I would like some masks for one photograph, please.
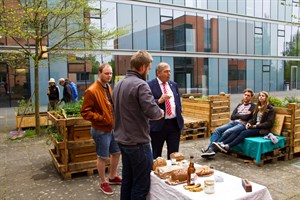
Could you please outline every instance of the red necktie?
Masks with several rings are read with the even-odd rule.
[[[172,113],[171,106],[169,99],[165,100],[166,109],[168,116],[171,116]],[[166,84],[164,83],[162,83],[163,87],[164,94],[167,94]]]

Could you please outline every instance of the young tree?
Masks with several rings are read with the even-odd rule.
[[[64,50],[69,50],[84,49],[89,50],[101,47],[105,41],[116,38],[123,32],[120,30],[104,30],[91,24],[89,18],[91,12],[100,16],[104,14],[105,11],[93,8],[95,2],[90,0],[1,0],[0,11],[1,15],[0,22],[0,36],[5,37],[13,41],[19,48],[19,52],[27,56],[32,59],[34,67],[34,77],[36,132],[40,134],[39,101],[39,66],[42,59],[46,58],[48,53],[55,53]]]

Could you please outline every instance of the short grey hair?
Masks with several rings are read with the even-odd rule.
[[[168,63],[164,62],[161,62],[157,65],[156,70],[156,74],[157,76],[158,72],[162,71],[165,67],[170,67]]]

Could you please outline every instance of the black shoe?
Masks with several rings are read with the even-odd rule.
[[[211,149],[206,150],[203,154],[202,152],[201,156],[203,158],[209,158],[215,156],[216,153]]]
[[[212,145],[217,148],[222,152],[228,153],[227,152],[227,151],[224,147],[224,145],[219,144],[221,143],[213,142]]]

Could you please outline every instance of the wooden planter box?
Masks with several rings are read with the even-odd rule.
[[[193,99],[189,98],[189,96],[193,96],[193,94],[186,95],[185,93],[182,97],[182,113],[184,117],[187,117],[196,118],[200,120],[207,121],[208,136],[209,138],[214,129],[220,126],[229,122],[230,120],[230,95],[228,94],[213,95],[209,96],[207,100],[201,100]]]
[[[54,164],[58,171],[62,175],[64,179],[72,179],[72,174],[80,172],[87,172],[88,175],[91,175],[97,169],[96,164],[97,157],[96,152],[96,147],[90,133],[91,123],[87,121],[80,117],[64,119],[59,115],[54,112],[48,112],[49,118],[56,127],[59,133],[62,137],[63,141],[59,142],[54,138],[52,139],[54,148],[49,150],[51,156]]]
[[[16,118],[16,128],[19,128],[21,126],[21,128],[26,128],[35,127],[35,114],[28,114],[24,115],[21,125],[20,124],[20,123],[22,116],[17,115]],[[40,126],[48,126],[52,124],[51,121],[48,120],[48,116],[46,112],[42,113],[40,113]]]
[[[293,154],[298,153],[300,152],[300,103],[288,103],[288,108],[274,107],[276,114],[281,114],[285,116],[285,118],[283,126],[283,130],[287,132],[287,135],[282,135],[287,138],[287,144],[290,148],[289,157],[291,159],[293,158]]]

